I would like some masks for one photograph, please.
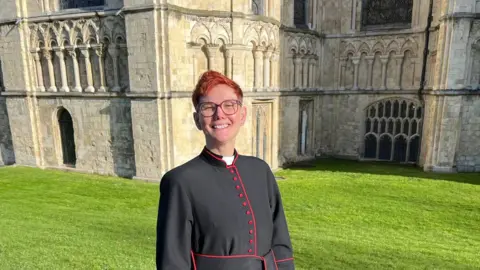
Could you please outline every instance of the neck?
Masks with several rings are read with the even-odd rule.
[[[223,156],[233,156],[235,148],[234,143],[218,144],[208,143],[207,141],[206,148],[209,150],[213,153]]]

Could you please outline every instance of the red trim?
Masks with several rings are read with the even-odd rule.
[[[275,254],[273,248],[272,250],[272,254],[274,261],[276,270],[278,270],[277,260],[276,259]]]
[[[241,258],[248,258],[263,259],[263,257],[255,255],[228,255],[224,256],[216,255],[198,254],[195,253],[196,256],[211,258],[224,259]]]
[[[244,184],[237,167],[234,164],[233,166],[239,178],[240,182],[242,186],[243,191],[249,207],[250,208],[253,222],[254,230],[254,242],[255,248],[254,246],[255,255],[257,255],[257,237],[256,232],[257,232],[255,215],[247,194]]]
[[[191,249],[190,253],[191,252],[192,259],[193,269],[196,270],[197,270],[196,264],[193,251]]]
[[[285,259],[275,261],[280,263],[281,262],[282,262],[294,260],[294,258],[289,258]]]
[[[236,160],[237,160],[239,156],[238,151],[237,153],[234,160],[233,161],[231,165],[227,165],[227,163],[222,159],[218,157],[207,148],[205,148],[206,152],[211,156],[216,159],[223,162],[224,163],[225,163],[226,168],[230,168],[235,167]]]

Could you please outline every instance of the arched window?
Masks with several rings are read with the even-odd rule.
[[[253,14],[258,15],[265,15],[265,7],[264,0],[252,0],[252,10]]]
[[[391,161],[406,163],[416,163],[418,159],[420,148],[420,140],[422,127],[423,109],[419,104],[413,101],[402,99],[389,99],[380,101],[369,106],[366,111],[363,158],[368,159]]]
[[[306,27],[307,23],[307,0],[294,0],[294,24],[298,27]]]
[[[402,27],[410,26],[412,20],[413,0],[363,0],[362,7],[362,26],[366,27],[371,26],[404,26]]]
[[[60,5],[61,9],[66,9],[81,8],[92,7],[101,6],[105,5],[105,0],[61,0]]]
[[[75,144],[74,137],[74,131],[72,119],[70,114],[67,110],[62,108],[58,113],[58,121],[60,132],[61,141],[63,158],[63,165],[74,166],[76,162]]]

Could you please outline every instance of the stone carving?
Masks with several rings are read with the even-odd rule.
[[[289,54],[288,61],[292,61],[292,65],[286,66],[285,68],[288,75],[283,77],[283,81],[282,84],[290,87],[299,88],[314,88],[317,84],[316,71],[318,64],[317,44],[318,38],[312,35],[299,33],[288,33],[285,37]]]
[[[248,45],[252,43],[256,46],[268,47],[274,49],[278,48],[279,40],[279,27],[275,25],[270,23],[258,22],[254,22],[244,25],[246,27],[243,33],[243,44]]]
[[[230,44],[231,42],[231,30],[229,25],[227,21],[223,20],[216,20],[211,17],[207,17],[209,18],[198,19],[196,23],[193,26],[190,33],[191,41],[196,44]],[[196,18],[202,18],[201,16]]]

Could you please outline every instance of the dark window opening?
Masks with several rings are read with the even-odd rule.
[[[76,162],[75,144],[74,137],[74,133],[73,122],[70,114],[67,110],[63,109],[59,113],[59,119],[58,119],[60,131],[63,159],[63,164],[70,166],[75,166]]]

